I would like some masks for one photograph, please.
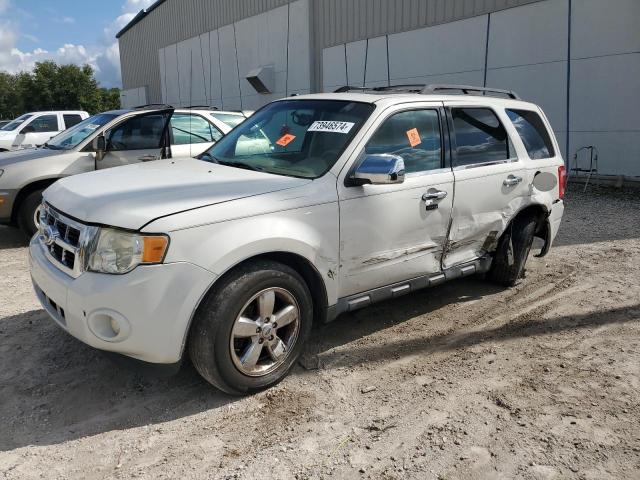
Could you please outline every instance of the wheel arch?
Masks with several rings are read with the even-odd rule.
[[[542,250],[545,254],[546,252],[548,222],[545,221],[550,212],[548,208],[544,203],[531,203],[523,207],[516,212],[507,223],[503,231],[495,243],[496,247],[499,243],[499,239],[503,237],[508,230],[515,224],[525,218],[534,217],[537,221],[537,226],[535,236],[545,241],[545,245]]]
[[[51,177],[37,180],[27,184],[21,187],[17,194],[13,204],[11,217],[11,221],[15,223],[17,219],[17,214],[21,204],[24,199],[29,195],[35,191],[39,190],[43,190],[50,186],[62,177]]]

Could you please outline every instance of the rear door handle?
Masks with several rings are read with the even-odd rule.
[[[523,178],[518,176],[510,175],[503,181],[503,186],[514,186],[522,182]]]
[[[137,159],[143,162],[159,160],[160,158],[159,156],[151,155],[145,155],[138,157],[139,158]]]

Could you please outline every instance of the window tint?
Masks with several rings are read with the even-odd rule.
[[[452,108],[452,114],[454,123],[457,155],[454,161],[454,166],[460,166],[505,160],[509,158],[509,141],[506,131],[493,111],[485,108]]]
[[[28,126],[30,131],[35,133],[54,132],[58,131],[58,120],[57,115],[44,115],[34,119]]]
[[[365,149],[366,154],[393,154],[403,157],[405,164],[406,173],[427,171],[441,167],[441,142],[438,111],[431,109],[426,110],[416,110],[397,113],[387,119],[371,138]]]
[[[64,114],[63,117],[66,128],[70,128],[70,127],[74,126],[82,121],[82,117],[80,115],[76,114]]]
[[[177,145],[204,143],[214,142],[221,138],[222,134],[206,120],[199,115],[179,114],[174,114],[171,120],[172,144]]]
[[[112,129],[107,136],[109,142],[108,149],[116,151],[129,150],[152,149],[159,148],[160,146],[163,129],[166,121],[166,114],[151,114],[153,115],[137,116],[130,119]]]
[[[545,126],[540,117],[536,112],[523,110],[507,110],[507,113],[518,133],[531,159],[540,159],[549,158],[555,156],[554,150],[552,144],[551,139]]]

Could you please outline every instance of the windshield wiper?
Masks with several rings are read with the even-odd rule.
[[[243,162],[235,162],[219,160],[216,162],[222,165],[239,168],[248,170],[257,171],[262,171],[264,170],[260,168]]]
[[[48,149],[56,150],[60,150],[62,148],[55,146],[51,145],[46,142],[42,145],[41,144],[41,148]]]

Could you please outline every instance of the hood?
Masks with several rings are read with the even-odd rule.
[[[31,148],[14,151],[6,152],[0,152],[0,168],[19,162],[43,158],[68,153],[66,150],[56,150],[40,148]]]
[[[301,186],[311,182],[311,180],[288,177],[224,166],[190,158],[169,159],[108,169],[65,178],[55,183],[45,191],[44,198],[53,207],[83,222],[113,226],[136,230],[157,218],[201,207]]]

